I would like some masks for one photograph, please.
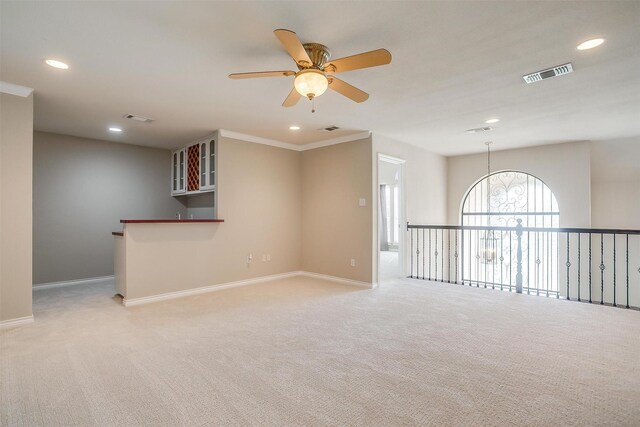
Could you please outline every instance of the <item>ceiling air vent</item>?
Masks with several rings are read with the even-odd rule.
[[[566,63],[568,64],[561,65],[548,69],[529,74],[523,76],[524,81],[529,84],[546,79],[562,75],[568,74],[573,72],[572,63]]]
[[[146,123],[150,123],[154,121],[153,119],[136,115],[130,114],[125,114],[122,118],[129,119],[139,122]]]
[[[333,125],[328,127],[322,128],[320,130],[329,132],[334,131],[340,129],[338,126]]]
[[[478,128],[470,129],[466,130],[467,133],[478,133],[490,131],[494,128],[491,127],[482,127]]]

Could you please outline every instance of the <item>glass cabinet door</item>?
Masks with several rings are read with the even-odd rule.
[[[207,158],[207,144],[202,142],[201,147],[200,154],[201,158],[200,163],[200,187],[202,188],[207,186],[206,177],[207,179],[207,164],[206,166]]]
[[[180,176],[179,177],[179,190],[184,190],[185,188],[185,184],[184,180],[185,174],[185,151],[181,149],[179,156],[180,161],[179,162],[180,166],[179,167]]]
[[[210,149],[209,170],[209,186],[214,186],[216,182],[215,181],[215,140],[211,140],[209,143]]]
[[[177,153],[173,153],[172,162],[172,191],[177,191],[178,187],[178,157]]]

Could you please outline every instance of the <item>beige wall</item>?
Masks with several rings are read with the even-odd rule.
[[[0,93],[0,267],[0,321],[32,316],[32,181],[33,121],[33,94],[26,98]]]
[[[592,214],[592,224],[594,228],[640,229],[640,137],[630,138],[592,143],[591,160]]]
[[[372,209],[372,145],[371,138],[301,152],[302,212],[302,270],[364,282],[372,283]],[[359,198],[366,198],[366,207],[359,206]],[[356,259],[356,266],[351,268],[350,259]]]
[[[33,203],[33,283],[38,284],[113,275],[113,246],[111,232],[121,230],[122,226],[119,221],[124,218],[174,218],[177,212],[186,217],[186,197],[179,199],[170,196],[170,151],[165,150],[35,131],[33,159],[34,168]]]
[[[288,150],[221,137],[219,141],[219,217],[226,221],[220,224],[128,224],[125,231],[126,253],[127,299],[132,299],[299,270],[301,257],[301,208],[300,153]],[[271,255],[271,261],[263,262],[262,255]],[[253,253],[253,263],[247,263],[247,256]]]
[[[511,150],[495,151],[491,154],[491,171],[514,169],[532,174],[546,183],[556,196],[560,211],[560,227],[591,227],[591,142],[576,142]],[[462,199],[470,187],[479,179],[486,176],[487,166],[486,153],[461,156],[449,157],[447,162],[448,220],[449,224],[459,224]]]
[[[378,153],[387,155],[405,160],[405,182],[407,198],[406,203],[406,215],[409,222],[419,224],[446,224],[447,172],[447,158],[420,148],[385,137],[381,135],[373,134],[373,161],[376,165]],[[377,183],[377,174],[374,178],[374,182]]]

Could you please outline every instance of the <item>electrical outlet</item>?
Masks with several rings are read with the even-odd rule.
[[[247,263],[249,264],[251,263],[253,258],[252,253],[249,253],[247,257]]]
[[[355,259],[351,259],[350,265],[352,266],[350,267],[355,267],[356,265],[356,261]]]
[[[366,205],[366,199],[364,198],[360,198],[359,201],[359,206],[361,207],[365,207]]]
[[[262,260],[263,262],[267,261],[267,257],[264,253],[262,256]]]
[[[268,254],[266,256],[267,261],[270,262],[271,260],[271,256],[272,255]]]

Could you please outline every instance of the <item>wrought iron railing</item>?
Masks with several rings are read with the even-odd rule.
[[[516,227],[455,226],[407,224],[410,253],[408,265],[410,278],[429,280],[523,293],[631,308],[640,308],[640,230],[595,229],[581,228],[525,228],[519,219]]]

